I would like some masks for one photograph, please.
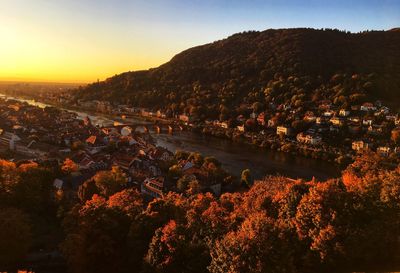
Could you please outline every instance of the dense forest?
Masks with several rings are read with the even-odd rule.
[[[210,272],[214,273],[233,272],[350,272],[367,270],[392,271],[400,266],[400,198],[400,167],[387,165],[380,157],[373,153],[365,153],[346,169],[340,178],[323,181],[311,181],[291,180],[284,177],[268,177],[252,185],[249,189],[216,197],[209,193],[200,193],[189,190],[183,193],[169,193],[148,203],[137,190],[121,187],[127,181],[122,172],[115,168],[97,173],[92,182],[85,183],[79,190],[79,201],[68,205],[52,188],[52,180],[58,172],[70,172],[74,165],[67,161],[61,168],[29,162],[14,163],[2,160],[0,166],[0,270],[10,268],[21,262],[29,250],[45,248],[49,244],[60,248],[72,272]]]
[[[288,103],[297,107],[307,107],[307,103],[328,99],[334,102],[339,108],[363,102],[370,99],[381,99],[399,108],[400,72],[400,31],[395,29],[388,31],[370,31],[355,33],[329,29],[320,30],[310,29],[285,29],[275,30],[271,29],[262,32],[252,31],[235,34],[225,39],[189,49],[178,54],[170,61],[156,68],[145,71],[127,72],[87,86],[76,89],[75,100],[105,100],[137,106],[163,110],[167,113],[185,113],[194,115],[201,119],[218,118],[221,113],[232,112],[240,113],[240,106],[247,105],[259,102],[262,109],[269,103]]]

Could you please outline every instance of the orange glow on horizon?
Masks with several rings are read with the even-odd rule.
[[[88,38],[87,33],[71,32],[71,30],[61,30],[57,31],[53,28],[30,27],[29,25],[2,18],[0,22],[0,35],[1,39],[0,48],[0,81],[30,81],[86,83],[102,80],[120,73],[156,67],[165,62],[174,54],[172,49],[166,50],[160,50],[155,55],[150,45],[146,51],[146,45],[142,43],[125,42],[121,37],[114,37],[110,35],[94,35]]]

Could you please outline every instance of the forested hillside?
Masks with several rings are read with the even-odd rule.
[[[128,72],[117,75],[101,82],[90,84],[77,90],[75,99],[92,100],[107,100],[174,112],[195,114],[202,118],[211,118],[219,116],[222,106],[235,111],[240,105],[258,102],[265,104],[270,102],[281,103],[294,103],[293,96],[297,96],[297,106],[303,106],[306,102],[326,99],[330,99],[340,107],[363,102],[369,99],[381,99],[399,106],[400,73],[400,32],[396,30],[353,33],[335,30],[291,29],[270,30],[260,32],[253,31],[236,34],[222,40],[189,49],[173,57],[171,61],[156,68],[145,71]]]

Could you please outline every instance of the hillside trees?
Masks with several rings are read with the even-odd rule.
[[[188,49],[178,54],[169,62],[151,70],[123,73],[110,78],[103,82],[90,84],[84,88],[77,90],[74,101],[100,99],[132,104],[134,106],[165,110],[165,112],[177,114],[184,113],[191,114],[202,120],[213,119],[228,120],[242,104],[249,106],[252,111],[259,112],[265,109],[269,102],[277,104],[290,104],[297,109],[305,108],[307,102],[315,102],[328,98],[338,107],[346,107],[373,99],[381,99],[398,104],[398,92],[400,85],[398,77],[400,56],[397,48],[400,43],[400,36],[398,32],[384,31],[350,34],[333,30],[297,29],[271,30],[259,32],[241,33],[213,43]]]

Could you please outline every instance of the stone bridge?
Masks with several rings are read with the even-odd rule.
[[[142,132],[148,133],[151,131],[153,131],[158,134],[163,133],[167,133],[171,134],[177,131],[183,131],[184,129],[182,125],[173,123],[137,123],[131,124],[127,123],[122,124],[118,123],[119,124],[114,124],[114,127],[118,127],[120,130],[124,127],[128,127],[131,128],[131,132],[140,131],[144,131]]]

